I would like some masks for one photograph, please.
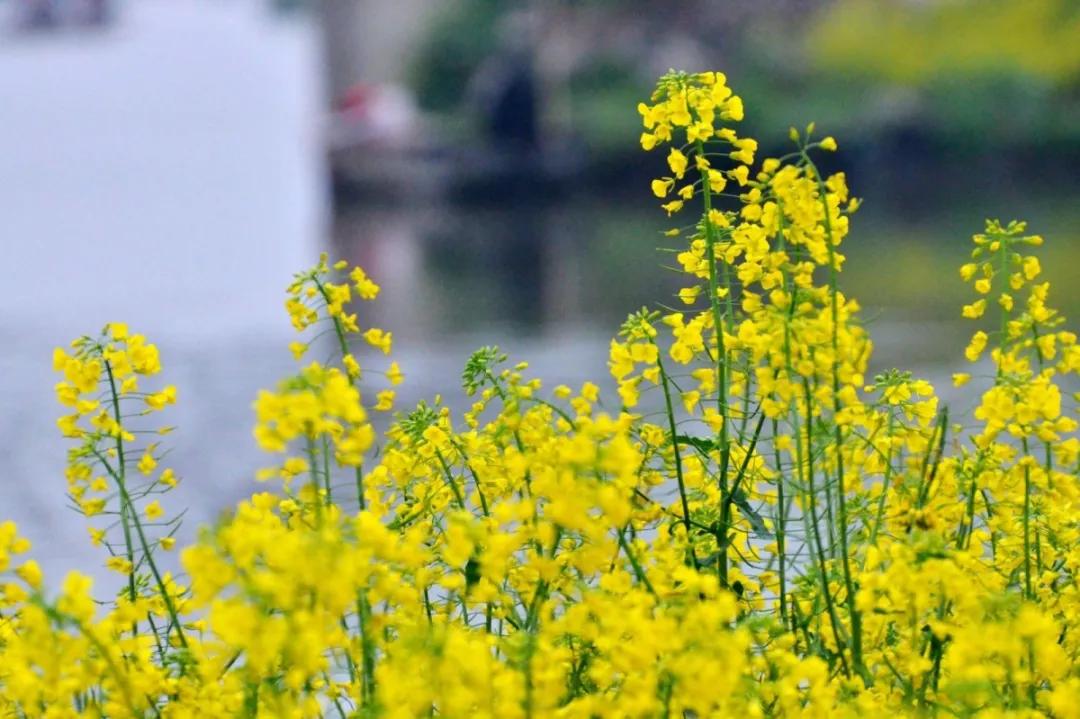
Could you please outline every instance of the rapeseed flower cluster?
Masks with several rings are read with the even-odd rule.
[[[966,352],[974,368],[954,380],[983,388],[971,427],[956,425],[928,382],[897,369],[867,378],[872,346],[855,302],[837,288],[854,200],[842,174],[821,175],[812,154],[838,149],[835,139],[792,130],[793,152],[756,163],[757,142],[732,130],[744,109],[720,73],[669,73],[643,105],[643,148],[666,151],[668,172],[651,184],[667,215],[694,218],[670,230],[684,282],[681,310],[632,313],[610,345],[609,365],[618,393],[604,398],[596,384],[548,387],[494,347],[480,348],[466,362],[461,385],[472,406],[457,417],[438,398],[398,412],[386,432],[375,431],[372,413],[392,411],[403,372],[391,359],[392,333],[364,325],[352,299],[375,300],[380,288],[360,269],[322,259],[288,286],[286,309],[299,338],[290,345],[298,372],[255,400],[255,439],[275,460],[257,476],[267,484],[182,552],[183,578],[159,570],[157,557],[174,546],[164,496],[176,483],[151,418],[177,400],[175,387],[143,390],[161,370],[156,348],[118,323],[55,354],[63,434],[71,439],[67,490],[126,587],[113,601],[96,601],[89,578],[73,572],[52,592],[11,522],[0,527],[0,712],[16,717],[326,717],[633,717],[1080,716],[1080,631],[1077,398],[1068,388],[1080,369],[1080,348],[1049,301],[1032,248],[1042,243],[1021,224],[988,223],[961,274],[975,295],[962,314],[980,323]]]

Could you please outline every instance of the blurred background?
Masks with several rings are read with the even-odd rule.
[[[119,319],[160,342],[167,379],[180,387],[170,461],[185,481],[171,508],[192,507],[183,537],[254,488],[252,477],[262,463],[250,435],[252,398],[292,368],[282,288],[323,250],[363,265],[385,288],[360,321],[394,330],[396,355],[407,374],[400,406],[440,392],[455,406],[460,365],[476,345],[497,343],[553,384],[606,377],[606,344],[628,310],[670,299],[678,278],[662,268],[665,220],[647,186],[664,161],[640,151],[637,107],[666,69],[722,69],[748,108],[741,132],[761,139],[761,157],[784,151],[788,126],[815,123],[841,142],[827,169],[844,170],[864,205],[854,219],[843,286],[863,302],[877,345],[875,368],[903,366],[946,387],[971,330],[957,321],[966,290],[955,275],[985,217],[1025,218],[1050,240],[1042,255],[1058,306],[1079,312],[1080,4],[1077,0],[777,0],[650,2],[635,0],[0,0],[0,439],[0,515],[18,520],[49,568],[87,567],[86,528],[64,509],[64,443],[56,429],[50,348]]]

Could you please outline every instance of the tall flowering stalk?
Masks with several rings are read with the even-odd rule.
[[[678,295],[693,310],[705,293],[706,305],[687,320],[682,312],[663,317],[672,330],[671,359],[678,364],[712,366],[713,372],[691,371],[697,387],[682,393],[686,409],[693,416],[701,406],[701,419],[714,434],[717,462],[701,468],[715,482],[717,496],[702,503],[704,514],[719,513],[712,521],[718,574],[723,586],[732,586],[732,571],[739,572],[738,587],[749,587],[745,570],[759,559],[757,550],[732,552],[733,532],[769,534],[753,527],[759,510],[751,506],[746,489],[764,481],[773,488],[760,496],[761,502],[780,507],[772,532],[779,572],[781,611],[786,616],[788,572],[792,565],[787,550],[786,472],[780,454],[795,447],[794,484],[810,539],[807,556],[816,569],[836,651],[831,656],[847,675],[854,669],[869,683],[873,682],[863,662],[860,612],[856,606],[848,546],[850,489],[845,476],[846,429],[862,405],[856,394],[869,356],[868,344],[855,320],[856,306],[841,295],[836,282],[843,258],[837,249],[847,233],[847,214],[858,205],[849,201],[843,174],[823,179],[808,152],[813,149],[836,150],[832,137],[815,143],[793,132],[797,150],[786,158],[766,160],[757,176],[750,177],[757,142],[723,125],[743,119],[742,101],[728,89],[724,75],[672,73],[661,80],[650,104],[640,105],[645,127],[641,145],[648,149],[672,142],[667,159],[671,175],[652,181],[654,195],[675,198],[662,205],[669,215],[682,212],[698,197],[702,213],[696,223],[669,231],[668,236],[687,236],[688,248],[678,256],[684,270],[695,282]],[[833,450],[822,463],[814,460],[824,431]],[[843,579],[842,603],[830,586],[830,574],[838,569]],[[814,284],[818,268],[824,268],[825,285]],[[724,193],[731,181],[746,192]],[[742,463],[732,463],[733,450],[745,454]],[[637,380],[629,373],[620,378],[624,386]],[[847,609],[846,626],[840,622],[840,606]],[[761,437],[767,422],[773,436]],[[670,442],[678,444],[678,434],[672,429]],[[765,452],[766,439],[774,450]]]
[[[161,372],[158,349],[141,335],[131,333],[124,323],[108,324],[97,338],[85,336],[72,343],[73,353],[57,348],[53,358],[54,369],[63,373],[65,379],[55,386],[59,401],[74,411],[57,421],[63,434],[79,443],[69,451],[67,474],[70,496],[79,512],[89,518],[97,515],[116,516],[123,544],[119,548],[107,529],[89,527],[92,543],[104,545],[110,555],[106,566],[127,577],[126,601],[134,606],[141,597],[163,604],[166,627],[159,633],[152,609],[145,614],[161,654],[173,639],[184,648],[188,644],[178,613],[178,602],[170,576],[160,571],[154,552],[172,549],[179,516],[167,521],[160,500],[148,498],[166,492],[177,484],[175,471],[159,468],[160,441],[151,441],[172,431],[168,426],[154,430],[145,428],[144,418],[176,402],[176,387],[169,385],[156,392],[141,392],[139,382]],[[132,621],[132,635],[139,636],[138,621]],[[153,537],[147,525],[163,530]]]

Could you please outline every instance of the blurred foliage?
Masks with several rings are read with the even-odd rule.
[[[461,0],[460,2],[446,3],[432,24],[427,37],[409,66],[408,79],[416,94],[420,106],[426,110],[438,112],[450,112],[459,108],[466,96],[470,80],[480,65],[497,47],[497,25],[502,14],[512,7],[513,3],[507,0]]]
[[[1058,86],[1073,84],[1080,75],[1080,4],[1073,0],[940,0],[933,2],[886,0],[838,0],[828,6],[809,34],[811,53],[825,71],[912,86],[928,86],[943,76],[984,77],[1021,76]]]
[[[634,107],[641,98],[640,83],[630,67],[620,58],[602,57],[572,75],[569,90],[571,110],[575,131],[588,141],[589,148],[596,153],[606,153],[625,149],[627,137],[632,140],[639,134],[640,120],[638,115],[626,112],[625,107]]]
[[[849,245],[844,276],[844,291],[861,299],[870,308],[902,308],[909,317],[941,321],[955,320],[954,306],[965,301],[962,287],[957,287],[955,267],[969,260],[970,248],[964,237],[964,222],[1012,207],[1008,202],[1013,202],[1037,219],[1038,226],[1059,240],[1046,246],[1043,261],[1045,279],[1051,283],[1053,300],[1068,316],[1080,312],[1080,286],[1075,281],[1075,269],[1080,258],[1080,208],[1058,198],[1045,196],[1018,189],[1007,193],[965,197],[962,193],[954,194],[951,199],[962,204],[950,211],[944,206],[928,208],[926,213],[904,216],[876,207],[873,198],[852,220],[862,239]],[[883,261],[886,257],[888,277],[905,279],[882,281]]]
[[[824,8],[806,34],[806,50],[813,66],[812,90],[799,96],[799,103],[811,98],[835,99],[846,117],[835,117],[845,132],[857,130],[872,134],[896,124],[917,125],[961,149],[976,150],[985,144],[1046,145],[1080,142],[1080,125],[1075,119],[1080,108],[1080,4],[1074,0],[943,0],[919,2],[900,0],[837,0]],[[822,85],[832,85],[832,92],[822,93]]]
[[[636,134],[635,117],[624,109],[637,100],[641,74],[669,61],[670,47],[686,48],[723,63],[738,80],[748,105],[755,108],[747,125],[767,146],[785,141],[788,125],[814,122],[846,137],[848,146],[874,149],[879,160],[891,162],[911,154],[905,138],[915,135],[935,145],[947,145],[955,158],[988,154],[988,148],[1042,152],[1044,162],[1068,158],[1080,145],[1080,0],[765,0],[722,3],[688,0],[672,9],[640,0],[581,0],[533,5],[551,21],[574,22],[605,16],[620,41],[596,38],[568,74],[563,117],[595,160],[620,159]],[[475,107],[468,106],[470,77],[505,44],[503,18],[524,5],[507,0],[457,0],[446,2],[410,67],[410,80],[423,108],[442,115],[443,126],[467,137]]]

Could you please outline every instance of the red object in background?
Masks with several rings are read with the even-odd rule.
[[[368,113],[372,97],[377,94],[377,87],[363,83],[359,83],[347,89],[338,100],[336,109],[341,112],[362,117]]]
[[[402,147],[415,141],[416,129],[419,123],[419,114],[411,93],[402,86],[365,83],[357,83],[346,90],[333,103],[333,114],[331,126],[331,144],[335,147],[342,147],[372,144],[387,147]]]

